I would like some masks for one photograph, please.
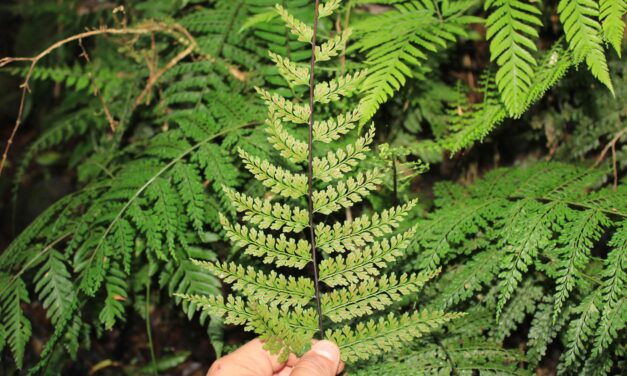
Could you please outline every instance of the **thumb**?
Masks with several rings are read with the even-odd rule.
[[[332,342],[324,340],[315,343],[309,351],[303,355],[293,369],[291,376],[333,376],[337,375],[340,365],[340,349]]]

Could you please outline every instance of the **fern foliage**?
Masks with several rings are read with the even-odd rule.
[[[536,61],[532,53],[536,50],[535,39],[539,36],[535,27],[542,25],[539,18],[540,10],[533,5],[518,0],[506,1],[485,1],[485,8],[494,8],[486,22],[487,29],[486,38],[491,41],[490,48],[491,60],[496,62],[499,67],[496,76],[496,83],[504,103],[509,113],[515,116],[519,115],[525,110],[525,99],[534,78],[534,72]]]
[[[558,10],[567,40],[572,51],[574,60],[576,64],[584,62],[595,77],[611,91],[614,91],[610,77],[604,50],[603,39],[603,30],[599,18],[599,3],[592,1],[581,1],[561,0],[558,6]],[[608,26],[615,30],[617,24],[615,19],[613,21],[609,21]],[[615,34],[611,37],[614,44],[617,40]],[[616,11],[612,12],[615,17]]]
[[[440,3],[410,1],[395,5],[394,10],[365,20],[354,27],[359,37],[353,48],[366,53],[368,72],[361,89],[364,93],[360,105],[363,116],[361,121],[364,125],[376,112],[380,105],[385,102],[406,83],[407,79],[420,75],[422,64],[429,58],[429,54],[443,49],[458,38],[467,36],[465,29],[466,24],[480,21],[480,19],[466,14],[472,3],[450,5],[446,2]]]
[[[289,353],[303,354],[317,333],[335,341],[342,350],[343,360],[352,363],[389,351],[439,328],[448,321],[462,315],[435,310],[400,314],[391,313],[370,319],[365,318],[385,309],[403,297],[415,294],[437,271],[421,274],[404,274],[384,273],[382,269],[403,253],[412,230],[388,237],[415,203],[398,206],[378,214],[361,217],[351,223],[326,224],[340,209],[353,207],[380,184],[380,171],[373,169],[358,172],[359,162],[365,158],[375,135],[371,130],[356,139],[345,148],[313,156],[317,150],[311,148],[286,151],[287,140],[297,139],[297,145],[305,142],[290,134],[291,125],[285,125],[284,132],[275,132],[278,125],[307,123],[314,110],[298,101],[257,89],[268,108],[269,141],[285,160],[284,167],[241,150],[240,155],[248,171],[272,193],[268,198],[251,198],[225,187],[225,193],[237,201],[237,209],[251,225],[234,224],[222,215],[222,222],[226,234],[244,253],[262,259],[263,267],[244,266],[233,263],[196,263],[201,267],[231,284],[236,294],[226,297],[205,297],[188,294],[179,296],[213,314],[225,316],[225,322],[244,326],[260,335],[269,350],[286,358]],[[352,81],[359,79],[360,72],[317,84],[312,90],[314,103],[319,105],[337,101],[356,89]],[[312,43],[313,29],[277,4],[276,11],[299,41]],[[315,48],[315,61],[325,61],[338,54],[346,38],[346,32],[330,38]],[[320,270],[319,281],[306,276],[295,277],[276,267],[303,269],[313,266],[312,249],[324,258],[313,267]],[[288,61],[273,56],[278,69],[292,85],[306,84],[293,74]],[[327,133],[329,121],[312,123],[311,136],[316,146],[339,138],[340,134],[330,140],[315,139],[314,135]],[[307,158],[311,161],[311,175],[291,171]],[[320,15],[325,16],[340,5],[338,1],[329,1],[320,8]],[[314,239],[297,236],[305,229],[314,233]],[[311,188],[310,206],[307,210],[301,206],[308,195]],[[315,287],[318,283],[324,285],[317,303]],[[313,216],[328,219],[314,224]],[[339,124],[346,118],[345,114],[336,118]],[[306,76],[315,74],[307,69]],[[276,229],[276,235],[267,229]]]
[[[621,334],[624,330],[624,296],[615,292],[623,288],[625,274],[623,245],[627,204],[624,186],[620,185],[617,189],[599,187],[605,176],[604,170],[593,170],[557,163],[540,163],[528,168],[493,170],[482,180],[467,188],[447,183],[437,186],[436,211],[418,227],[416,241],[419,247],[417,270],[434,270],[448,264],[455,266],[444,272],[431,304],[440,309],[464,307],[465,303],[477,298],[496,318],[489,337],[502,342],[529,317],[533,317],[529,334],[529,358],[537,364],[552,341],[562,341],[565,349],[560,360],[560,370],[578,373],[594,361],[619,359]],[[606,236],[608,252],[599,254],[597,250]]]

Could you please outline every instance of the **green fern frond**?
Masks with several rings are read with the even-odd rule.
[[[255,197],[255,198],[240,193],[234,190],[224,187],[223,189],[228,198],[231,200],[237,211],[245,213],[243,219],[248,222],[257,226],[261,229],[282,230],[287,233],[292,232],[299,232],[309,226],[307,211],[301,208],[279,203],[271,203],[270,201]]]
[[[538,39],[538,32],[534,27],[542,26],[539,16],[541,13],[539,9],[532,5],[518,0],[485,1],[485,8],[495,8],[486,21],[486,39],[490,41],[490,49],[491,61],[495,61],[499,67],[496,77],[496,81],[501,97],[511,116],[518,117],[525,109],[525,99],[534,78],[534,70],[536,61],[532,54],[537,49],[533,39]]]
[[[313,172],[313,177],[325,182],[329,182],[335,179],[339,179],[351,171],[358,163],[366,158],[366,153],[370,150],[369,146],[372,142],[374,137],[374,129],[371,128],[364,136],[358,138],[353,144],[349,144],[345,149],[340,149],[333,151],[329,151],[325,157],[315,157],[312,162]]]
[[[375,213],[371,216],[363,215],[351,221],[347,221],[342,223],[336,222],[333,226],[323,223],[316,225],[315,232],[318,248],[327,253],[335,252],[340,253],[348,251],[357,251],[357,248],[362,247],[378,238],[390,233],[399,226],[401,222],[408,214],[417,203],[416,199],[408,203],[382,211],[381,213]]]
[[[556,321],[560,313],[564,302],[568,297],[574,287],[577,280],[577,274],[582,273],[584,268],[588,262],[592,248],[603,232],[604,227],[607,227],[610,223],[609,219],[602,213],[594,210],[588,210],[580,213],[565,226],[562,233],[562,237],[559,242],[561,245],[556,250],[560,257],[557,267],[555,302],[553,320]]]
[[[597,329],[592,352],[592,357],[598,357],[618,337],[618,333],[625,328],[625,319],[627,311],[627,306],[624,291],[627,280],[627,223],[623,222],[621,226],[617,228],[616,232],[610,241],[609,246],[613,248],[610,252],[605,262],[603,274],[604,280],[601,288],[602,292],[602,309],[599,328]]]
[[[599,18],[601,22],[604,38],[615,50],[619,57],[621,57],[622,43],[625,28],[625,24],[623,17],[627,11],[627,4],[621,0],[600,0]]]
[[[314,295],[313,283],[309,278],[302,278],[287,277],[272,270],[269,275],[259,271],[251,267],[244,268],[243,266],[232,263],[214,263],[192,260],[197,265],[215,275],[231,285],[234,290],[242,292],[249,300],[253,300],[263,304],[294,306],[304,306],[311,300]]]
[[[415,234],[415,227],[403,233],[383,240],[365,248],[351,252],[346,256],[337,256],[331,259],[325,259],[321,261],[319,270],[320,276],[320,281],[331,287],[339,285],[348,285],[357,283],[370,277],[379,275],[379,269],[384,267],[402,255],[404,250],[409,244],[411,239]]]
[[[99,319],[107,330],[110,330],[118,320],[122,320],[125,316],[124,314],[125,308],[124,303],[128,297],[128,285],[125,273],[114,263],[110,268],[104,282],[105,282],[106,297],[104,300],[104,306],[100,312]]]
[[[379,310],[381,310],[397,301],[403,296],[414,294],[422,288],[425,283],[437,275],[439,271],[428,274],[403,274],[398,277],[394,274],[380,276],[377,280],[370,278],[364,280],[358,285],[352,285],[346,288],[338,289],[332,291],[321,296],[321,301],[324,308],[324,313],[332,322],[340,322],[360,317],[366,315],[370,315]]]
[[[362,201],[364,196],[370,191],[375,189],[377,184],[380,184],[380,179],[381,173],[377,168],[364,172],[360,172],[355,176],[339,182],[336,186],[329,185],[326,189],[313,191],[313,204],[314,212],[325,214],[329,214],[342,208],[350,207],[354,204]]]
[[[58,325],[60,321],[64,316],[69,308],[71,303],[75,298],[75,292],[70,273],[67,269],[65,261],[61,253],[53,249],[48,252],[46,261],[40,268],[35,277],[35,291],[44,308],[47,316],[54,325]]]
[[[282,234],[277,238],[258,230],[237,224],[233,225],[221,214],[221,223],[233,243],[241,247],[245,247],[245,253],[250,255],[262,257],[265,263],[274,263],[279,266],[289,266],[301,269],[305,267],[309,261],[309,256],[310,244],[305,240],[301,239],[297,241]]]
[[[415,1],[397,5],[394,10],[366,19],[355,26],[359,38],[353,48],[366,52],[368,73],[362,85],[362,90],[365,94],[360,103],[363,114],[360,124],[365,124],[376,112],[380,105],[384,103],[410,79],[415,75],[412,68],[418,67],[428,58],[427,54],[446,47],[447,43],[455,40],[457,36],[466,36],[463,25],[478,21],[480,19],[462,15],[466,9],[454,10],[438,18],[437,11],[425,3]]]
[[[265,186],[269,188],[273,192],[281,195],[287,198],[298,198],[307,194],[307,177],[303,174],[294,174],[265,160],[250,155],[240,148],[239,153],[247,169]]]
[[[597,325],[600,314],[600,296],[598,291],[585,298],[577,308],[573,311],[579,314],[579,317],[573,320],[569,325],[566,337],[566,350],[561,359],[558,370],[562,372],[580,363],[582,358],[588,353],[587,340],[594,335],[594,331]]]
[[[0,308],[2,313],[3,337],[3,341],[9,345],[15,361],[16,366],[21,369],[23,365],[25,348],[32,334],[32,330],[30,322],[23,313],[21,306],[22,303],[29,303],[30,301],[26,285],[21,278],[13,279],[5,275],[0,275],[1,286],[5,287],[0,295]]]
[[[574,58],[576,64],[586,61],[585,62],[592,74],[614,94],[614,91],[611,80],[603,46],[602,29],[601,25],[598,20],[599,16],[599,3],[589,0],[560,0],[558,7],[558,12],[560,16],[560,20],[563,25],[565,34]]]

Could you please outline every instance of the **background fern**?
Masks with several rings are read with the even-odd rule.
[[[588,170],[560,164],[538,164],[531,167],[519,169],[499,169],[492,171],[482,180],[467,188],[446,184],[438,185],[436,204],[439,208],[423,222],[417,232],[419,263],[414,266],[418,270],[431,270],[445,264],[451,265],[443,275],[433,303],[437,308],[464,307],[475,298],[494,318],[488,337],[500,342],[507,338],[529,317],[534,317],[529,332],[529,355],[533,365],[537,365],[552,341],[563,340],[565,349],[560,364],[563,371],[579,372],[590,363],[603,360],[607,367],[594,371],[600,374],[608,373],[620,358],[620,331],[624,329],[624,320],[618,319],[624,298],[611,293],[623,283],[624,269],[620,261],[626,203],[623,185],[615,192],[610,188],[602,188],[588,194],[583,187],[596,188],[606,176],[602,170]],[[599,254],[596,250],[603,234],[609,238],[608,249]]]

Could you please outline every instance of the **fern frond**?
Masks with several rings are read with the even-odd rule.
[[[380,179],[381,173],[377,168],[367,171],[358,173],[355,177],[351,177],[344,181],[340,181],[336,186],[328,186],[323,190],[317,190],[313,192],[313,201],[314,211],[323,214],[329,214],[342,208],[349,207],[356,203],[360,202],[368,192],[375,189],[377,184],[380,184]]]
[[[308,152],[306,143],[293,137],[283,126],[280,120],[276,117],[270,115],[266,121],[267,128],[267,132],[269,135],[268,139],[275,149],[280,152],[280,155],[294,163],[297,163],[306,161],[308,157]]]
[[[314,99],[317,103],[321,103],[323,104],[340,100],[340,96],[346,96],[357,90],[357,88],[366,75],[366,70],[358,71],[352,74],[347,74],[333,80],[317,83],[314,90]]]
[[[316,120],[313,127],[313,137],[314,141],[318,141],[326,143],[330,143],[336,140],[353,129],[361,118],[362,114],[360,108],[357,108],[347,113],[338,115],[336,118],[332,118],[320,121]]]
[[[35,277],[35,291],[44,308],[47,316],[55,326],[57,325],[66,313],[75,297],[75,292],[71,277],[62,254],[53,248],[48,252],[46,261],[39,269]]]
[[[21,369],[23,364],[25,348],[32,334],[32,330],[30,322],[23,313],[21,306],[22,303],[30,303],[30,301],[26,285],[21,278],[11,279],[5,275],[0,275],[1,286],[5,287],[0,295],[0,307],[2,314],[2,320],[4,335],[4,342],[8,343],[14,358],[17,368]]]
[[[333,37],[320,45],[315,46],[314,54],[316,62],[328,61],[333,57],[337,56],[347,43],[349,38],[352,33],[352,29],[350,27],[345,29],[339,34],[337,34]]]
[[[466,35],[463,26],[468,23],[480,21],[479,19],[462,15],[465,10],[455,10],[443,15],[443,19],[439,19],[436,11],[420,2],[407,2],[397,6],[394,11],[385,12],[375,17],[368,18],[355,26],[357,32],[361,37],[353,47],[367,53],[367,60],[368,74],[362,85],[362,90],[365,94],[360,103],[363,114],[360,124],[364,124],[374,115],[381,104],[385,102],[406,83],[407,79],[416,76],[414,67],[421,67],[422,61],[428,58],[427,53],[446,47],[447,42],[454,41],[456,37]]]
[[[627,312],[626,298],[624,293],[627,282],[627,222],[623,222],[618,228],[608,245],[613,248],[605,261],[604,270],[602,274],[604,278],[603,284],[601,288],[603,304],[599,327],[596,332],[592,354],[593,357],[598,357],[618,337],[618,333],[626,327],[625,319]]]
[[[525,100],[533,79],[536,62],[532,54],[537,49],[533,39],[538,39],[538,31],[533,27],[542,26],[539,16],[541,11],[533,5],[517,0],[491,0],[485,2],[485,8],[495,8],[486,21],[486,39],[490,41],[490,49],[491,61],[495,61],[499,67],[496,77],[496,82],[505,105],[512,116],[520,116],[525,109]]]
[[[346,257],[342,256],[326,259],[321,261],[319,270],[320,276],[320,281],[331,287],[339,285],[350,285],[366,279],[370,277],[379,275],[379,270],[403,254],[403,250],[409,245],[410,240],[415,234],[415,227],[403,233],[383,240],[361,250],[356,250],[349,253]]]
[[[205,223],[204,214],[204,208],[206,207],[205,190],[202,184],[202,180],[199,173],[196,169],[194,165],[188,164],[177,164],[172,171],[172,176],[177,188],[179,195],[185,205],[186,213],[189,217],[195,230],[201,232]]]
[[[193,263],[215,275],[231,285],[234,290],[242,292],[249,300],[253,300],[263,304],[294,306],[305,306],[314,296],[313,282],[307,278],[295,278],[291,276],[287,277],[272,270],[269,275],[259,271],[251,267],[244,268],[243,266],[232,263],[214,263],[196,260],[192,260]]]
[[[593,245],[601,236],[604,228],[610,224],[609,220],[604,214],[594,210],[588,210],[578,214],[576,218],[572,219],[563,230],[560,242],[562,246],[558,247],[557,251],[560,257],[557,267],[555,302],[553,320],[556,321],[560,313],[565,300],[567,299],[575,285],[578,277],[588,262]]]
[[[501,268],[499,288],[500,292],[497,307],[497,319],[500,314],[530,265],[536,258],[539,250],[549,248],[552,244],[552,237],[551,226],[554,218],[568,209],[563,205],[554,202],[545,206],[530,200],[522,200],[513,207],[510,215],[508,224],[504,231],[504,239],[511,246],[507,254],[503,259]]]
[[[450,320],[464,316],[459,313],[450,313],[421,311],[411,314],[406,313],[395,317],[391,312],[387,317],[382,317],[377,320],[370,320],[365,323],[358,323],[354,329],[349,326],[342,327],[329,333],[329,339],[333,341],[340,347],[342,359],[348,362],[354,362],[358,360],[366,360],[378,353],[387,352],[403,344],[430,333],[437,329]]]
[[[573,320],[569,325],[566,337],[566,350],[560,360],[558,372],[562,372],[578,364],[588,351],[587,346],[588,337],[592,337],[600,315],[600,297],[598,291],[584,298],[579,306],[575,308],[574,312],[579,314],[579,317]]]
[[[260,198],[254,198],[238,192],[234,190],[224,187],[223,189],[227,197],[231,200],[237,211],[245,213],[243,219],[248,222],[257,226],[262,229],[282,230],[287,233],[292,232],[299,232],[309,226],[307,211],[301,208],[279,203],[273,203],[268,200]]]
[[[437,275],[439,271],[432,273],[410,274],[412,275],[403,274],[398,277],[394,274],[380,276],[377,280],[370,278],[363,281],[358,285],[352,285],[346,288],[333,290],[332,292],[323,294],[321,300],[325,315],[334,322],[340,322],[352,319],[366,315],[370,315],[377,311],[381,310],[397,301],[403,296],[414,294],[422,288],[425,283]]]
[[[619,57],[621,57],[622,43],[623,37],[625,30],[625,23],[623,19],[624,16],[627,11],[627,4],[622,0],[600,0],[599,18],[601,22],[604,38],[615,50]]]
[[[374,138],[374,129],[372,128],[363,136],[358,138],[353,144],[349,144],[345,149],[340,149],[333,151],[329,151],[325,157],[315,157],[312,162],[314,178],[327,182],[340,178],[351,171],[358,163],[366,158],[366,153],[370,150],[369,146],[372,142]]]
[[[475,255],[470,261],[459,266],[460,270],[456,270],[452,278],[447,280],[443,281],[443,290],[439,292],[432,304],[439,309],[446,309],[453,306],[474,296],[484,286],[489,284],[496,276],[498,269],[498,250],[488,250]]]
[[[309,120],[310,110],[309,106],[307,105],[295,103],[288,100],[276,93],[272,94],[265,90],[260,88],[256,88],[257,92],[267,105],[269,113],[274,114],[283,119],[299,124],[307,124]]]
[[[301,239],[297,241],[292,238],[288,239],[282,234],[277,238],[271,235],[266,234],[253,228],[249,228],[236,223],[237,224],[231,225],[224,215],[220,215],[221,223],[232,242],[241,247],[245,247],[245,253],[255,256],[263,257],[263,263],[274,263],[279,266],[289,266],[301,269],[305,267],[309,262],[309,256],[310,244],[305,240]]]
[[[275,64],[279,72],[285,79],[289,84],[294,86],[305,85],[309,85],[309,69],[306,67],[300,66],[295,63],[291,61],[287,58],[269,51],[268,53],[271,59]]]
[[[574,58],[576,64],[584,61],[593,75],[613,93],[614,92],[604,51],[602,35],[602,27],[598,20],[599,16],[599,3],[589,0],[560,0],[558,7],[558,12],[563,25],[565,34]]]
[[[300,20],[291,15],[284,7],[277,3],[275,6],[277,12],[286,24],[290,29],[291,33],[296,36],[299,41],[306,43],[310,43],[312,39],[313,35],[313,29]]]
[[[365,215],[356,218],[352,221],[336,222],[333,226],[323,223],[316,225],[315,232],[318,248],[327,253],[337,252],[342,253],[346,251],[354,251],[358,248],[372,242],[377,238],[390,233],[401,224],[400,223],[417,203],[417,200],[413,200],[408,203],[385,210],[380,213],[376,213],[371,216]]]
[[[100,322],[104,325],[105,329],[110,330],[118,320],[123,320],[125,315],[124,314],[125,309],[124,304],[128,297],[128,285],[125,274],[114,262],[110,268],[107,275],[104,280],[105,284],[106,296],[104,300],[104,306],[100,312],[99,317]]]
[[[490,336],[500,342],[504,341],[528,315],[533,313],[538,305],[538,302],[544,297],[544,290],[539,286],[535,285],[533,279],[527,279],[520,288],[516,290],[511,300],[503,308],[500,312],[497,324],[492,327],[490,331]]]
[[[546,297],[539,305],[537,310],[531,322],[530,330],[529,328],[527,358],[531,365],[535,367],[540,363],[551,343],[570,318],[570,311],[562,311],[556,322],[553,318],[554,302],[552,297]]]
[[[303,174],[295,174],[285,169],[274,165],[266,160],[261,159],[250,155],[240,148],[239,153],[247,169],[265,186],[269,188],[273,192],[288,198],[298,198],[307,194],[307,177]]]

